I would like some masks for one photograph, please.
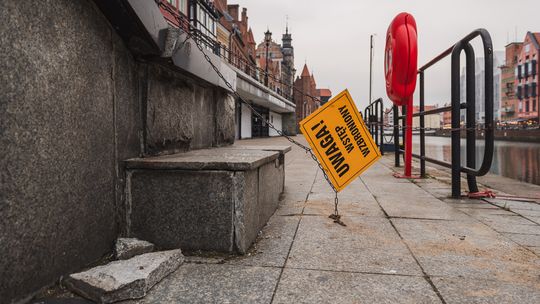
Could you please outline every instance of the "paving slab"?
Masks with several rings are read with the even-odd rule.
[[[350,217],[346,216],[342,218],[348,227],[343,227],[334,223],[326,216],[304,216],[301,222],[286,267],[297,268],[342,271],[351,271],[375,273],[421,275],[421,271],[411,255],[387,219],[374,217]]]
[[[540,210],[536,210],[518,209],[514,209],[513,212],[517,213],[525,217],[540,217]]]
[[[478,219],[490,227],[499,232],[504,233],[510,233],[533,234],[540,235],[540,226],[532,222],[527,219],[517,215],[513,216],[509,216],[493,215],[491,216],[487,215],[485,216],[479,216]]]
[[[363,196],[351,201],[340,197],[338,207],[339,213],[349,216],[367,216],[384,217],[384,214],[378,205],[375,199],[371,196]],[[334,213],[334,202],[333,198],[322,199],[311,199],[311,197],[305,205],[304,214],[307,215],[311,215],[328,216]]]
[[[471,199],[462,198],[462,199],[445,198],[441,199],[441,200],[455,208],[464,208],[485,209],[503,209],[498,206],[489,203],[483,200]]]
[[[389,275],[366,274],[309,270],[285,269],[275,296],[273,303],[281,303],[285,304],[294,303],[338,303],[343,304],[354,303],[442,303],[424,278],[420,277]]]
[[[442,278],[432,278],[433,283],[447,303],[466,304],[475,303],[482,304],[486,303],[525,304],[533,304],[540,303],[540,285],[538,281],[523,284],[519,283],[508,284],[504,281],[479,279],[475,279],[448,277]]]
[[[397,183],[387,184],[374,182],[370,183],[369,181],[364,180],[370,192],[375,195],[402,195],[406,193],[408,198],[423,197],[434,198],[431,194],[417,186],[412,183]]]
[[[285,197],[279,204],[278,207],[274,214],[276,216],[288,216],[299,215],[301,214],[304,207],[305,201],[305,197],[303,200],[291,199],[286,196]]]
[[[521,216],[515,214],[515,213],[508,211],[498,207],[494,207],[496,208],[460,208],[460,211],[467,214],[472,217],[477,218],[492,218],[497,216],[498,217],[519,217]]]
[[[540,247],[538,246],[534,247],[526,247],[533,252],[538,256],[540,257]]]
[[[527,215],[523,215],[524,217],[533,222],[536,224],[540,224],[540,216],[533,216]]]
[[[528,210],[533,211],[540,212],[540,204],[531,202],[526,202],[509,200],[501,199],[484,199],[487,201],[491,203],[500,207],[507,208],[511,209],[510,210],[518,212],[518,213],[522,210]]]
[[[508,284],[538,281],[540,273],[540,262],[534,254],[521,246],[507,239],[484,224],[477,222],[463,222],[459,221],[449,222],[424,220],[392,219],[394,224],[428,275],[433,276],[444,276],[489,279],[497,279],[508,282]]]
[[[259,266],[263,266],[284,267],[288,252],[293,241],[293,237],[301,217],[295,216],[273,216],[254,244],[245,255],[235,257],[226,261],[226,264],[233,264]]]
[[[523,234],[507,233],[502,234],[504,235],[510,239],[521,245],[526,246],[540,247],[540,235],[536,234]]]
[[[400,195],[390,194],[392,195],[376,195],[376,199],[384,210],[390,217],[407,218],[417,218],[443,220],[453,220],[470,221],[471,219],[467,215],[434,197],[416,197],[404,194]]]
[[[122,302],[125,304],[184,303],[196,304],[219,303],[251,303],[255,304],[270,303],[280,272],[279,268],[263,267],[253,267],[207,264],[185,264],[151,290],[145,298],[138,301]]]

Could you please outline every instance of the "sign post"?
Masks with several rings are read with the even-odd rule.
[[[312,114],[300,122],[300,129],[329,178],[336,191],[340,191],[344,188],[364,171],[381,157],[380,152],[364,123],[348,90],[344,90]]]
[[[387,33],[385,55],[385,73],[387,94],[396,106],[406,106],[405,134],[405,167],[404,174],[396,177],[412,178],[412,126],[413,104],[413,95],[416,87],[417,67],[417,57],[418,53],[417,44],[417,34],[416,23],[412,15],[405,13],[399,13],[393,20],[388,29]],[[394,140],[399,140],[399,138],[394,138]],[[397,151],[394,153],[401,153]]]

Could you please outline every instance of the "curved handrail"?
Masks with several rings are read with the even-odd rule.
[[[484,51],[484,63],[485,79],[484,83],[485,87],[485,127],[485,148],[482,163],[479,169],[467,167],[461,167],[459,171],[476,176],[482,176],[489,172],[492,162],[494,146],[493,100],[493,49],[491,37],[488,31],[484,29],[477,29],[455,44],[452,50],[452,89],[451,93],[452,97],[452,124],[454,129],[454,117],[456,113],[457,124],[459,128],[459,109],[460,99],[459,92],[460,88],[459,81],[460,55],[463,50],[472,49],[469,42],[480,35],[483,45]]]

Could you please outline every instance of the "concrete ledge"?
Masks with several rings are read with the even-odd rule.
[[[259,167],[278,158],[279,154],[274,151],[264,151],[261,149],[241,149],[217,148],[215,149],[209,149],[197,150],[184,153],[163,156],[143,158],[136,158],[125,161],[126,167],[129,169],[186,170],[217,170],[238,171],[251,170]]]
[[[291,147],[232,147],[194,151],[182,154],[141,159],[132,159],[125,162],[128,168],[128,183],[127,230],[131,236],[147,240],[164,249],[180,248],[187,252],[200,250],[208,251],[245,253],[278,206],[279,198],[284,189],[284,155]]]
[[[228,147],[229,149],[244,150],[253,150],[272,151],[279,152],[282,156],[286,153],[291,151],[291,146],[258,146],[254,145],[252,146],[248,145],[244,146],[237,145],[239,146],[234,146]]]

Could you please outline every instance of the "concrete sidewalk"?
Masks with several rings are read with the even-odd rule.
[[[152,289],[148,296],[140,301],[126,303],[443,303],[540,303],[540,205],[536,203],[494,201],[490,203],[484,201],[447,199],[451,189],[442,170],[430,169],[429,173],[438,177],[413,181],[392,178],[392,157],[385,157],[339,194],[340,210],[347,227],[336,225],[327,217],[333,211],[333,194],[312,160],[297,147],[286,155],[286,191],[280,206],[247,256],[239,257],[187,257],[188,262]],[[237,145],[282,145],[288,142],[282,138],[241,141]]]

